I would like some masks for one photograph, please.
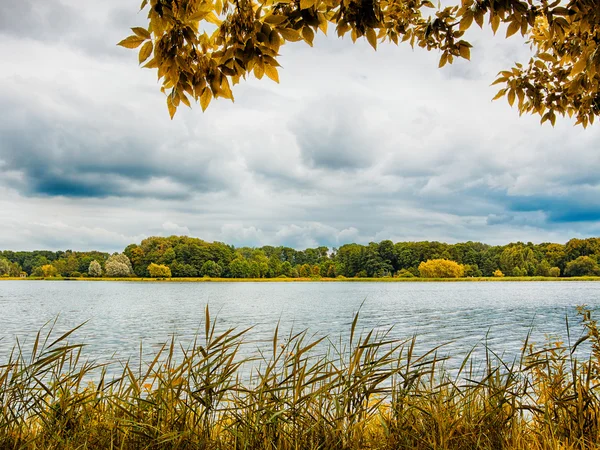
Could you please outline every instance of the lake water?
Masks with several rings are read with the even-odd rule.
[[[434,282],[386,283],[264,283],[169,283],[2,281],[0,285],[0,361],[5,360],[17,337],[26,347],[32,343],[38,330],[46,323],[56,319],[56,333],[62,332],[88,321],[70,340],[88,344],[85,355],[103,361],[115,355],[120,358],[136,358],[141,342],[149,353],[174,335],[185,344],[204,328],[204,308],[208,304],[219,329],[255,327],[248,333],[246,348],[251,352],[259,348],[270,349],[272,336],[278,320],[282,331],[307,329],[318,336],[327,335],[336,340],[348,336],[354,315],[362,304],[359,325],[360,330],[393,328],[391,334],[399,339],[418,335],[418,350],[426,350],[446,342],[445,351],[457,357],[464,356],[473,346],[486,340],[493,350],[510,358],[518,354],[529,329],[535,342],[543,342],[546,334],[566,339],[565,316],[569,317],[573,342],[582,334],[574,307],[585,304],[600,312],[600,282],[526,282],[438,283]]]

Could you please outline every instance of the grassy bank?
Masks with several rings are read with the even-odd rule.
[[[100,278],[84,277],[75,278],[73,277],[54,277],[50,278],[34,277],[22,278],[0,277],[0,280],[27,280],[74,281],[90,281],[99,282],[104,281],[137,282],[240,282],[265,282],[270,283],[275,282],[279,283],[296,282],[389,282],[393,283],[416,282],[518,282],[541,281],[561,282],[584,281],[600,281],[600,277],[566,277],[562,278],[533,276],[534,277],[480,277],[458,278],[421,278],[417,277],[409,278],[394,278],[390,277],[378,278],[328,278],[324,277],[316,278],[211,278],[207,277],[187,278],[148,278],[134,277],[114,278],[104,277]]]
[[[175,341],[159,350],[154,359],[135,368],[125,363],[118,378],[111,380],[99,373],[107,368],[100,363],[84,362],[80,345],[68,344],[69,333],[57,338],[39,335],[30,355],[17,350],[0,369],[0,449],[51,449],[108,448],[131,449],[345,449],[565,449],[596,448],[600,441],[600,332],[587,311],[581,309],[582,327],[585,338],[591,341],[592,352],[581,362],[571,357],[580,340],[570,346],[556,341],[537,348],[526,341],[522,355],[517,361],[503,361],[489,349],[481,366],[467,357],[459,372],[447,373],[435,349],[420,355],[414,353],[414,339],[402,342],[389,339],[386,333],[356,333],[358,315],[354,320],[348,342],[311,341],[305,333],[287,335],[283,340],[275,330],[271,351],[254,360],[239,360],[238,354],[245,332],[230,330],[218,335],[206,311],[204,334],[177,359]],[[243,375],[250,364],[253,368],[251,379]]]

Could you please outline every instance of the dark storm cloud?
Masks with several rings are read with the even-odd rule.
[[[549,225],[553,223],[582,222],[590,222],[600,220],[600,203],[596,194],[595,196],[583,193],[577,189],[573,189],[568,194],[559,196],[529,196],[511,197],[508,199],[510,210],[520,212],[541,211],[546,214]]]
[[[22,174],[19,181],[10,186],[25,195],[80,197],[145,197],[163,199],[184,199],[198,192],[212,192],[227,189],[231,184],[214,169],[214,164],[219,165],[219,157],[194,158],[190,163],[181,165],[179,161],[185,161],[185,150],[190,144],[165,143],[155,140],[155,136],[144,134],[129,134],[123,130],[115,127],[111,133],[107,133],[90,120],[77,120],[62,118],[58,115],[46,114],[26,103],[0,102],[0,108],[5,111],[11,111],[15,114],[0,124],[0,172],[10,171]],[[171,147],[170,151],[162,147]]]

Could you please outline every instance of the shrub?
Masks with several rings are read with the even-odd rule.
[[[171,272],[169,267],[165,265],[160,265],[153,263],[151,263],[147,268],[148,272],[152,278],[170,278],[171,276]]]
[[[493,276],[496,277],[503,277],[505,276],[503,272],[499,269],[497,269],[493,272]]]
[[[560,268],[558,267],[551,267],[548,271],[548,276],[553,277],[559,277],[560,275]]]
[[[464,274],[464,267],[454,261],[443,259],[436,259],[432,260],[429,260],[425,262],[421,262],[418,269],[421,276],[425,278],[461,278]]]
[[[415,276],[414,274],[409,271],[405,269],[402,269],[398,271],[395,276],[398,278],[414,278]]]

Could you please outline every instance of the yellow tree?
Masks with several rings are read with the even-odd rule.
[[[532,54],[529,60],[501,72],[495,82],[502,85],[496,99],[505,95],[511,106],[516,102],[520,113],[539,113],[542,122],[549,121],[554,124],[557,115],[576,116],[577,123],[588,126],[600,112],[600,53],[597,48],[600,37],[600,11],[596,0],[465,0],[443,7],[436,7],[428,0],[142,0],[141,9],[147,11],[148,26],[132,28],[134,34],[118,44],[133,49],[139,47],[139,61],[144,67],[156,70],[167,98],[167,105],[172,118],[181,102],[190,107],[191,99],[199,101],[204,111],[213,98],[221,97],[233,100],[231,86],[252,73],[259,79],[265,75],[278,83],[277,59],[281,46],[288,42],[303,41],[312,46],[316,32],[327,33],[331,26],[339,37],[349,34],[353,41],[364,37],[375,48],[384,41],[395,43],[405,42],[412,46],[440,52],[440,67],[458,58],[469,59],[471,45],[462,35],[475,23],[480,27],[489,26],[496,33],[502,23],[506,25],[506,37],[519,33],[528,39]]]
[[[432,260],[429,260],[425,262],[421,262],[418,268],[421,277],[426,278],[459,278],[464,276],[464,266],[453,261],[444,259],[436,259]]]

